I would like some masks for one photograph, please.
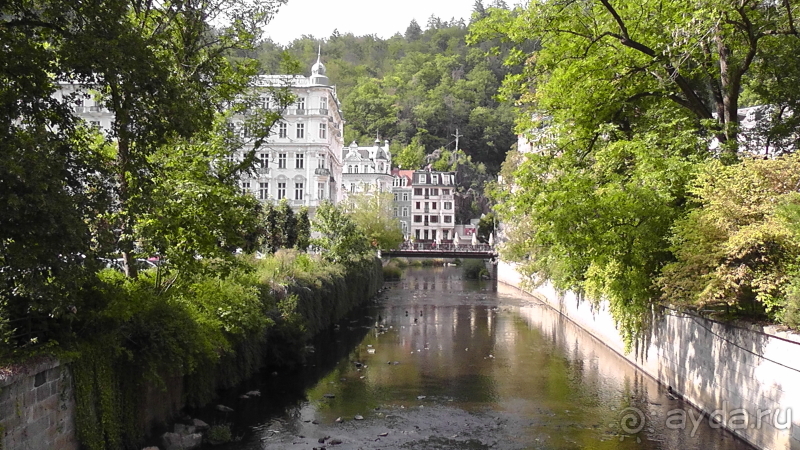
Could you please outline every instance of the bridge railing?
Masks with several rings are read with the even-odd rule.
[[[485,253],[494,251],[494,248],[488,244],[478,244],[474,245],[470,244],[464,244],[442,243],[441,244],[424,242],[420,243],[410,242],[403,242],[397,250],[441,252],[478,252]]]

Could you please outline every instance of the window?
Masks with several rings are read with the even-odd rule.
[[[442,195],[450,195],[450,190],[448,189],[442,189]]]
[[[429,211],[429,202],[425,202],[424,205],[425,211]]]
[[[443,239],[448,239],[449,234],[449,230],[443,230]]]
[[[413,218],[414,222],[417,223],[421,223],[422,221],[422,216],[420,215],[415,215]]]
[[[418,174],[418,182],[421,183],[425,183],[425,174]]]
[[[452,216],[448,215],[444,215],[443,218],[444,223],[448,223],[446,224],[452,223]]]
[[[409,201],[409,193],[405,192],[402,195],[403,201]]]
[[[304,138],[304,124],[300,123],[299,123],[297,124],[296,125],[296,138],[300,139]]]
[[[278,184],[277,195],[277,199],[280,200],[286,197],[286,183],[284,182],[279,182]]]
[[[438,179],[439,181],[438,175],[434,174],[433,176],[432,174],[432,184],[438,184]]]
[[[242,182],[241,183],[241,188],[242,194],[246,194],[249,193],[250,187],[250,182],[248,181],[244,181]]]
[[[326,159],[324,154],[318,154],[318,168],[325,168],[326,164]]]
[[[393,198],[395,202],[399,201],[399,195],[398,193],[394,193],[393,196]]]
[[[358,165],[354,165],[353,168],[354,168],[354,172],[351,173],[357,173],[355,174],[359,173],[359,169]]]
[[[268,182],[260,182],[259,185],[259,193],[258,198],[261,200],[265,200],[268,198],[269,184]]]
[[[438,205],[437,206],[437,202],[432,202],[431,204],[431,208],[432,210],[436,210]]]
[[[452,202],[444,202],[444,209],[447,210],[452,210]]]
[[[384,167],[383,163],[380,163],[378,168],[378,172],[381,173],[383,172],[384,168]]]
[[[322,114],[327,114],[327,108],[328,104],[326,95],[322,97],[320,97],[319,102],[319,107],[321,111]]]
[[[351,193],[356,191],[356,185],[355,183],[351,183],[350,186],[350,191]]]
[[[318,199],[322,200],[323,199],[326,197],[324,196],[325,190],[325,183],[321,183],[318,183]]]
[[[439,194],[439,189],[437,188],[432,188],[431,191],[431,195],[438,196]]]
[[[430,216],[430,223],[438,223],[439,221],[439,217],[434,215],[432,216]]]
[[[279,153],[278,156],[278,168],[283,169],[287,168],[286,167],[287,154],[285,153]]]
[[[450,185],[451,183],[451,175],[443,175],[443,184],[446,185]]]
[[[423,194],[421,193],[423,192],[421,188],[415,188],[414,191],[414,195],[415,195],[419,196]]]
[[[304,154],[298,152],[295,156],[295,163],[296,169],[303,169],[304,167]]]
[[[283,122],[279,122],[278,133],[278,137],[281,138],[286,138],[288,135],[288,128],[287,123]]]
[[[268,168],[269,157],[269,153],[262,153],[259,156],[261,168]]]
[[[421,210],[421,202],[416,202],[415,205],[415,209],[419,210],[420,208]]]
[[[393,210],[394,213],[394,217],[398,217],[398,212],[399,212],[397,207],[394,207]]]
[[[402,217],[407,217],[409,216],[409,212],[408,207],[402,207]]]
[[[297,113],[300,114],[304,114],[305,112],[305,97],[298,97],[296,104],[297,104]]]
[[[305,184],[301,182],[299,183],[295,183],[295,200],[303,200],[304,185]]]
[[[326,139],[327,137],[327,126],[325,123],[321,123],[320,125],[319,123],[319,138],[322,139]]]
[[[368,165],[364,165],[364,172],[362,173],[369,173],[369,167]]]
[[[260,96],[258,102],[257,101],[258,107],[265,109],[268,109],[270,104],[270,100],[269,96],[265,95],[264,96]]]

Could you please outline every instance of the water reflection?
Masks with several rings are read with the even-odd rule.
[[[246,449],[320,448],[321,437],[330,449],[332,440],[342,441],[334,448],[395,449],[403,448],[590,449],[744,449],[750,447],[703,421],[697,430],[669,430],[665,425],[668,410],[690,407],[668,397],[653,380],[634,370],[628,363],[549,308],[511,288],[493,283],[462,280],[459,268],[409,269],[376,303],[354,315],[316,341],[308,366],[298,373],[263,377],[240,389],[244,391],[260,386],[262,399],[239,400],[233,418],[212,417],[208,420],[235,420],[237,433],[245,433],[244,440],[227,448]],[[621,421],[627,415],[640,413],[643,422]]]

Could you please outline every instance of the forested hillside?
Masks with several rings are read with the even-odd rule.
[[[423,26],[413,20],[404,32],[387,39],[334,32],[331,36],[304,36],[284,48],[267,39],[257,49],[255,55],[261,62],[264,73],[280,73],[286,70],[284,62],[287,54],[301,63],[300,69],[306,72],[317,56],[318,45],[322,45],[322,58],[332,83],[336,85],[346,119],[345,144],[355,141],[362,145],[370,145],[377,136],[391,141],[394,155],[402,154],[397,161],[405,168],[417,168],[424,163],[423,156],[441,148],[455,150],[456,133],[460,135],[458,145],[476,164],[484,163],[488,172],[495,173],[516,140],[513,129],[514,115],[511,102],[500,102],[496,97],[499,86],[511,69],[503,63],[506,55],[502,49],[495,55],[487,56],[487,50],[498,44],[490,41],[470,47],[465,42],[469,24],[462,20],[447,21],[433,16]],[[486,14],[482,2],[476,1],[473,22]],[[501,2],[493,6],[506,6]]]

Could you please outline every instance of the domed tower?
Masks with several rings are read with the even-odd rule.
[[[321,61],[321,44],[318,51],[318,58],[316,62],[311,69],[311,78],[310,76],[311,85],[318,85],[329,86],[329,80],[325,73],[326,73],[326,69],[324,65]]]

